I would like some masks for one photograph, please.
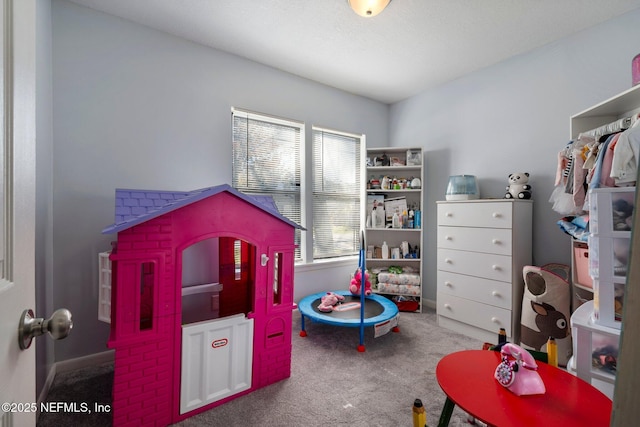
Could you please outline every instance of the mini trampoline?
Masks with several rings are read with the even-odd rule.
[[[335,306],[332,312],[322,312],[317,308],[326,292],[322,292],[306,296],[299,302],[298,307],[301,314],[301,337],[306,337],[305,322],[305,317],[315,322],[328,324],[341,327],[360,327],[360,344],[357,351],[364,352],[364,327],[392,327],[393,332],[398,332],[397,319],[399,311],[397,306],[387,298],[373,294],[368,296],[360,295],[354,295],[349,291],[331,291],[336,294],[343,295],[346,299]],[[361,271],[365,271],[364,253],[361,249],[359,266]],[[364,237],[362,237],[361,248],[364,248]]]

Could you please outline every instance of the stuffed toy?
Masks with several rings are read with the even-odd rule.
[[[341,295],[331,292],[327,292],[324,296],[321,297],[321,302],[318,307],[318,310],[322,312],[329,312],[333,311],[335,305],[345,300],[345,296]]]
[[[350,286],[349,288],[352,294],[356,295],[360,295],[361,290],[362,286],[362,279],[361,270],[357,269],[354,276],[351,280]],[[365,269],[365,282],[364,293],[368,296],[372,294],[371,287],[371,283],[369,279],[369,274]]]
[[[531,187],[528,183],[529,179],[529,173],[525,172],[524,173],[520,172],[521,173],[514,173],[510,174],[508,179],[509,185],[506,187],[507,191],[504,197],[506,199],[531,199]]]

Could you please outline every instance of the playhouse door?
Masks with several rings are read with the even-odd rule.
[[[251,387],[253,352],[253,319],[248,319],[242,314],[183,326],[182,331],[181,391],[180,396],[180,415],[236,394]]]

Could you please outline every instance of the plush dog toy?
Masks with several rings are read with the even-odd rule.
[[[335,305],[340,302],[344,301],[345,297],[341,295],[332,292],[328,292],[323,296],[321,298],[321,302],[318,307],[318,310],[322,312],[329,312],[333,311]]]
[[[529,173],[525,172],[521,172],[519,173],[514,173],[510,174],[508,179],[509,185],[506,187],[507,191],[504,197],[506,199],[531,199],[531,187],[528,183],[529,179]]]
[[[361,270],[357,269],[351,282],[349,288],[352,294],[356,295],[360,295],[362,287],[362,279]],[[364,292],[366,296],[371,295],[372,291],[371,290],[371,283],[369,279],[369,274],[365,269],[365,281]]]

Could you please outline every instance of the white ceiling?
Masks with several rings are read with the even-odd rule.
[[[396,102],[438,85],[549,43],[640,7],[640,0],[393,0],[384,12],[374,18],[362,18],[350,9],[347,0],[69,0],[77,3],[271,66],[284,71],[350,92],[387,103]]]

